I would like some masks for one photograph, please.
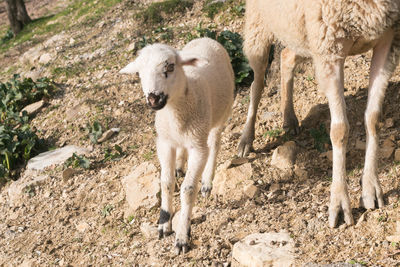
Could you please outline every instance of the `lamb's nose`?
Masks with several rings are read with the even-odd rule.
[[[160,97],[159,95],[155,95],[154,93],[150,93],[148,97],[148,99],[150,106],[154,106],[159,103]]]

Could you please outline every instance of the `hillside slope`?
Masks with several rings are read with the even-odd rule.
[[[365,151],[355,145],[365,141],[363,114],[367,99],[368,71],[371,53],[348,58],[345,67],[345,92],[349,121],[351,126],[347,157],[348,183],[356,226],[330,229],[327,223],[331,166],[328,154],[317,150],[310,130],[318,131],[321,125],[329,126],[329,111],[326,98],[318,91],[311,63],[307,62],[296,70],[295,89],[295,109],[302,126],[302,132],[296,136],[282,135],[281,130],[282,121],[279,110],[279,49],[277,49],[260,105],[256,129],[255,152],[249,156],[252,174],[250,178],[261,192],[253,198],[234,199],[229,197],[204,199],[199,195],[197,202],[197,213],[201,215],[192,227],[192,249],[185,255],[176,256],[173,252],[174,234],[159,241],[156,235],[147,236],[142,226],[146,223],[156,227],[159,211],[158,205],[152,208],[143,207],[134,212],[129,211],[121,181],[134,167],[144,162],[150,162],[159,168],[155,149],[154,112],[147,108],[137,79],[119,75],[118,71],[135,57],[136,48],[152,41],[166,42],[180,48],[203,29],[226,30],[242,33],[243,22],[243,1],[232,0],[215,9],[215,16],[212,20],[203,8],[209,1],[198,1],[180,13],[162,13],[161,23],[143,24],[143,18],[134,14],[147,9],[152,1],[107,0],[85,1],[59,1],[49,7],[40,4],[43,0],[34,0],[40,7],[34,12],[34,18],[43,18],[21,35],[0,47],[0,80],[5,83],[14,72],[35,78],[44,76],[53,77],[59,91],[31,122],[37,133],[58,148],[70,144],[90,148],[91,167],[87,170],[79,168],[73,176],[63,176],[64,165],[44,170],[44,180],[23,191],[16,200],[10,199],[10,189],[15,182],[10,181],[0,189],[0,266],[17,266],[24,263],[28,266],[136,266],[218,266],[230,263],[233,245],[248,234],[257,232],[288,231],[295,242],[296,265],[300,266],[311,262],[323,264],[327,263],[344,262],[383,266],[394,266],[400,262],[399,243],[387,241],[387,237],[396,234],[396,222],[400,222],[400,164],[395,162],[393,156],[379,159],[379,176],[385,196],[386,206],[379,210],[367,211],[357,208],[361,190],[359,186]],[[235,100],[233,112],[222,138],[222,146],[218,161],[220,168],[235,158],[238,141],[247,115],[249,87],[240,87]],[[400,102],[400,70],[398,67],[388,88],[383,108],[380,138],[382,147],[385,139],[393,140],[396,149],[400,148],[400,114],[398,110]],[[283,172],[271,165],[272,150],[288,140],[294,140],[299,148],[295,166],[297,172]],[[121,128],[119,134],[100,144],[92,144],[88,136],[88,125],[99,123],[104,129]],[[116,153],[115,145],[121,146],[124,156],[115,160],[107,160],[107,153]],[[0,34],[6,33],[6,22],[3,16],[0,27]],[[174,205],[178,209],[180,200],[176,191]],[[37,175],[26,171],[22,177]],[[324,144],[324,149],[330,150],[329,144]]]

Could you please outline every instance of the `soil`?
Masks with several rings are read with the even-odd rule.
[[[287,230],[295,241],[296,267],[312,262],[317,263],[357,262],[372,266],[400,266],[399,244],[388,242],[386,237],[395,234],[396,222],[400,221],[400,166],[393,158],[379,159],[379,177],[384,192],[385,208],[365,211],[359,207],[360,185],[365,151],[354,148],[357,140],[365,141],[363,114],[367,101],[368,74],[371,52],[347,58],[345,68],[345,92],[348,118],[351,126],[347,156],[348,183],[354,218],[358,225],[347,227],[341,221],[338,228],[329,229],[327,220],[330,191],[332,162],[314,147],[314,141],[309,130],[324,124],[329,131],[329,110],[325,96],[318,90],[311,62],[306,62],[296,70],[294,105],[301,127],[300,134],[288,137],[300,147],[295,164],[307,174],[301,177],[275,169],[270,163],[273,149],[286,141],[287,136],[270,137],[266,132],[281,128],[282,122],[279,109],[280,90],[279,49],[271,66],[259,110],[256,128],[255,151],[249,156],[253,171],[252,179],[261,192],[256,198],[237,201],[224,201],[212,196],[206,200],[199,195],[196,204],[206,218],[192,224],[192,249],[185,255],[175,255],[173,249],[174,235],[160,240],[155,236],[146,237],[139,228],[141,224],[147,222],[156,227],[160,207],[142,208],[129,214],[121,179],[134,167],[148,160],[159,168],[155,147],[154,112],[147,108],[137,78],[122,76],[116,73],[135,57],[127,47],[150,33],[133,16],[138,6],[144,4],[137,1],[123,1],[110,9],[94,26],[83,26],[78,22],[68,31],[60,33],[61,42],[55,41],[44,48],[44,52],[56,51],[56,57],[48,64],[34,66],[20,63],[20,58],[30,47],[11,48],[7,55],[1,55],[0,68],[7,69],[11,65],[22,74],[36,71],[51,76],[56,68],[69,69],[72,73],[55,77],[59,92],[31,122],[39,135],[59,147],[72,144],[91,148],[91,168],[87,170],[80,169],[72,178],[62,178],[63,165],[48,169],[43,173],[49,177],[24,193],[19,201],[10,204],[8,192],[11,182],[0,189],[0,266],[17,266],[23,263],[27,266],[150,266],[227,266],[231,261],[232,246],[239,240],[251,233]],[[173,29],[173,37],[163,41],[182,48],[186,37],[180,33],[193,29],[203,20],[203,28],[214,24],[217,30],[228,29],[242,34],[244,19],[238,16],[232,18],[220,13],[212,20],[204,16],[201,11],[204,1],[196,1],[193,9],[180,16],[175,16],[165,23]],[[249,87],[242,87],[236,97],[232,115],[223,134],[221,151],[218,157],[219,166],[235,157],[241,131],[245,123],[249,99]],[[396,148],[400,147],[400,120],[399,105],[400,69],[397,68],[388,87],[381,117],[380,144],[390,136],[395,142]],[[93,145],[87,137],[87,124],[98,120],[104,128],[120,127],[120,133],[104,143]],[[36,0],[28,2],[28,12],[33,12],[29,5],[35,4],[36,16],[44,16],[50,12],[56,12],[60,6],[58,1]],[[106,148],[113,148],[117,143],[125,153],[125,157],[115,161],[104,161]],[[278,183],[281,189],[270,195],[269,188]],[[179,193],[175,192],[175,206],[179,208]],[[387,119],[393,120],[393,126],[384,123]],[[1,81],[6,81],[9,77],[2,73]],[[64,0],[61,7],[69,3]]]

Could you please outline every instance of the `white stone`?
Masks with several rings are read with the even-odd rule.
[[[360,140],[356,140],[356,144],[355,145],[356,149],[361,150],[365,150],[366,148],[366,143]]]
[[[294,141],[289,141],[280,146],[277,147],[274,151],[272,156],[271,165],[283,170],[289,169],[293,167],[296,159],[296,155],[297,149],[296,145]]]
[[[21,114],[25,111],[26,111],[28,115],[32,115],[38,112],[44,105],[44,101],[42,100],[37,102],[36,102],[26,106],[21,110]]]
[[[101,138],[98,139],[98,143],[101,143],[111,138],[115,133],[119,133],[120,129],[121,128],[112,128],[108,130],[102,134]]]
[[[152,163],[148,162],[144,162],[138,166],[133,168],[131,173],[127,176],[122,179],[122,183],[124,187],[126,195],[126,199],[130,207],[133,211],[141,207],[151,208],[157,205],[158,201],[157,194],[160,190],[159,174],[156,167]]]
[[[73,155],[73,153],[80,155],[89,153],[89,149],[79,147],[74,145],[70,145],[55,150],[49,151],[42,153],[35,157],[29,160],[27,165],[27,169],[32,170],[42,170],[50,166],[60,164],[65,162],[69,158]]]
[[[89,225],[85,222],[81,222],[77,224],[76,227],[76,229],[79,230],[77,231],[82,233],[85,232],[89,227]]]
[[[237,167],[227,169],[221,168],[216,174],[214,179],[213,184],[212,194],[222,196],[223,199],[239,200],[246,196],[244,192],[244,188],[248,185],[253,183],[251,177],[253,174],[252,170],[251,163],[246,163]]]
[[[49,53],[45,53],[41,55],[39,59],[39,63],[45,65],[49,63],[54,57],[54,54]]]
[[[232,267],[239,266],[259,267],[268,266],[294,266],[294,242],[288,233],[283,232],[277,233],[264,233],[263,234],[257,233],[249,235],[234,245],[232,253]]]
[[[50,177],[46,175],[42,175],[38,176],[38,174],[34,172],[28,171],[17,180],[17,181],[12,182],[8,189],[8,195],[11,205],[16,205],[19,200],[23,197],[24,189],[29,186],[37,186],[43,182],[45,180],[49,178]]]

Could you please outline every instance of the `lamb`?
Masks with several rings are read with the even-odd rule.
[[[158,229],[160,238],[171,233],[171,222],[173,211],[172,200],[175,187],[174,173],[182,173],[187,155],[187,171],[181,187],[181,209],[175,244],[176,253],[185,253],[189,250],[190,220],[195,200],[197,195],[200,175],[202,183],[201,191],[203,196],[207,196],[211,189],[216,163],[216,159],[220,144],[220,137],[226,121],[230,115],[234,98],[234,75],[229,56],[223,46],[210,38],[202,38],[191,41],[180,51],[163,44],[155,44],[148,46],[141,50],[136,60],[126,66],[119,72],[131,74],[138,72],[141,79],[142,88],[147,100],[147,104],[156,111],[155,125],[157,133],[157,152],[161,167],[161,206]]]
[[[251,86],[251,97],[246,124],[238,148],[238,156],[246,156],[252,147],[257,109],[263,89],[264,73],[267,66],[270,47],[274,39],[281,41],[286,47],[281,54],[281,107],[284,128],[296,133],[300,130],[293,106],[293,79],[295,66],[305,58],[312,58],[318,83],[328,99],[331,117],[330,135],[333,148],[333,177],[329,208],[329,227],[336,227],[338,223],[338,214],[343,210],[345,223],[350,226],[354,223],[346,181],[346,148],[349,132],[344,93],[343,65],[346,57],[374,49],[371,64],[367,107],[365,113],[365,124],[367,135],[367,144],[364,170],[361,181],[362,191],[360,205],[368,209],[375,208],[376,203],[380,209],[384,204],[383,195],[377,173],[377,156],[378,144],[377,125],[388,81],[399,61],[400,47],[400,0],[350,0],[346,1],[338,0],[246,0],[244,51],[254,72],[254,80]]]

